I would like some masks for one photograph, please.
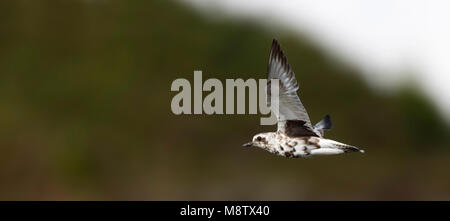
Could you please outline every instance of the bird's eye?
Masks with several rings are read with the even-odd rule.
[[[256,139],[257,141],[261,141],[262,139],[259,135]]]

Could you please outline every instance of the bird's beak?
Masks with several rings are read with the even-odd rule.
[[[253,146],[253,142],[248,142],[250,143],[248,143],[241,145],[245,147],[249,147]]]

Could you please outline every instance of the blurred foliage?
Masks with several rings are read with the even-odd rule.
[[[178,2],[164,1],[75,0],[57,1],[0,0],[0,200],[121,199],[159,200],[190,199],[217,200],[224,199],[307,200],[328,199],[450,199],[449,129],[428,99],[413,89],[400,89],[394,94],[380,94],[369,89],[356,70],[331,59],[305,37],[261,27],[248,21],[209,20]],[[275,130],[274,126],[259,126],[259,115],[173,115],[170,110],[171,99],[176,93],[170,91],[171,82],[177,78],[188,78],[192,83],[194,70],[203,70],[203,78],[264,78],[269,48],[273,37],[280,41],[300,82],[300,95],[314,123],[329,112],[336,127],[326,137],[364,148],[367,153],[302,159],[284,159],[258,149],[244,149],[240,146],[258,132]]]
[[[431,150],[431,148],[447,148],[449,147],[441,144],[449,143],[448,130],[448,126],[439,115],[436,110],[426,97],[422,95],[417,91],[408,87],[406,87],[399,90],[396,95],[395,99],[403,112],[402,120],[404,121],[404,126],[408,136],[410,139],[411,146],[416,147],[419,152],[425,153]],[[422,148],[427,147],[429,148]]]

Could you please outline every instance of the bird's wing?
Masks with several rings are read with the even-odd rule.
[[[290,136],[318,136],[313,129],[307,112],[296,93],[299,88],[295,75],[284,54],[278,42],[274,38],[269,57],[267,95],[268,103],[270,106],[271,100],[271,79],[279,79],[279,109],[274,108],[271,104],[271,109],[278,118],[278,129]]]

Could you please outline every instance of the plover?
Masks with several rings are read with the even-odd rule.
[[[271,105],[271,109],[277,117],[277,132],[260,133],[254,136],[252,142],[242,145],[248,147],[258,147],[278,155],[291,158],[300,157],[306,157],[316,155],[328,155],[352,152],[365,152],[359,148],[332,140],[324,138],[324,131],[332,129],[332,123],[329,115],[326,115],[323,120],[312,126],[307,112],[297,94],[299,87],[293,71],[277,40],[273,39],[269,57],[267,82],[268,80],[267,93],[268,104],[270,105],[271,95],[271,79],[279,79],[279,94],[277,102],[279,106],[278,110]]]

